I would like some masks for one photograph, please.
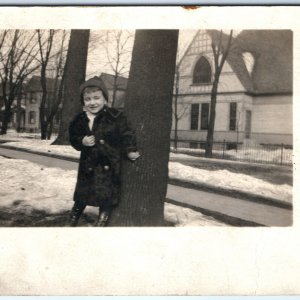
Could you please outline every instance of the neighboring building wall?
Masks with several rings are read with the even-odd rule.
[[[292,102],[292,96],[283,96],[277,95],[275,96],[265,96],[255,97],[253,101],[252,119],[251,138],[258,142],[267,143],[277,143],[292,144],[293,142],[292,136],[293,128],[293,122],[292,115],[293,117]]]
[[[116,93],[115,107],[118,108],[123,108],[124,106],[125,90],[117,90]],[[108,91],[109,102],[108,100],[108,106],[110,106],[111,108],[113,97],[113,91],[114,90],[110,89]]]
[[[216,109],[216,115],[214,141],[223,141],[224,139],[228,141],[236,141],[243,137],[243,133],[245,125],[244,109],[245,103],[252,104],[252,98],[246,95],[236,93],[238,94],[224,94],[218,95]],[[178,116],[185,110],[185,114],[178,120],[178,139],[205,141],[207,134],[207,130],[201,130],[200,123],[201,125],[201,103],[210,103],[210,94],[205,95],[182,96],[178,97]],[[198,130],[191,130],[191,105],[199,103],[199,122]],[[237,107],[236,118],[236,130],[230,130],[230,103],[236,103]],[[172,131],[174,131],[175,126],[174,115],[173,118]],[[172,132],[172,139],[174,136],[174,132]],[[237,132],[239,132],[239,136],[237,136]]]
[[[28,92],[26,98],[26,105],[25,126],[25,130],[31,132],[35,132],[39,130],[40,128],[40,122],[39,105],[41,100],[42,94],[41,92]]]

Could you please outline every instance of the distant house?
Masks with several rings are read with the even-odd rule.
[[[13,101],[12,105],[11,106],[11,112],[10,121],[8,125],[8,128],[17,128],[17,117],[18,111],[19,109],[20,117],[20,130],[24,130],[25,128],[25,94],[23,89],[21,92],[22,93],[18,93]],[[3,96],[3,93],[2,84],[0,84],[0,128],[2,125],[2,121],[5,108]],[[7,93],[9,93],[9,88],[7,88]],[[19,105],[18,107],[18,103],[19,101]]]
[[[275,144],[293,144],[292,114],[293,82],[293,35],[291,30],[244,30],[234,38],[234,43],[221,73],[217,99],[214,141],[270,143]],[[178,111],[185,112],[178,123],[178,136],[180,140],[201,141],[206,141],[210,107],[210,96],[214,74],[214,60],[211,45],[212,41],[218,42],[219,36],[219,31],[213,30],[199,30],[187,49],[178,66],[179,73],[178,94]],[[173,123],[172,138],[174,135],[174,121]]]
[[[25,124],[25,130],[29,132],[40,132],[40,111],[39,111],[42,98],[42,94],[43,94],[39,76],[33,76],[28,82],[25,88],[26,102],[25,107],[26,105]],[[47,78],[47,85],[48,99],[52,99],[55,92],[55,79]],[[58,126],[59,120],[58,116],[54,120],[54,128]]]
[[[26,131],[33,132],[40,132],[40,113],[39,109],[42,98],[42,89],[39,76],[33,76],[28,82],[25,88],[26,100],[26,108],[25,125]],[[127,86],[127,78],[119,76],[116,82],[116,96],[115,107],[121,109],[124,107],[124,103],[125,93]],[[111,105],[113,96],[114,82],[114,76],[103,72],[100,76],[105,83],[108,90],[109,98],[109,105]],[[51,99],[55,90],[55,79],[47,78],[48,97]],[[58,127],[59,121],[59,112],[54,120],[54,128]]]
[[[104,73],[100,73],[100,77],[104,82],[108,90],[109,97],[109,101],[108,106],[112,106],[114,87],[116,90],[116,97],[114,105],[114,107],[122,110],[124,108],[125,98],[126,89],[127,89],[128,78],[120,76],[117,77],[116,84],[115,83],[115,76],[110,74]]]

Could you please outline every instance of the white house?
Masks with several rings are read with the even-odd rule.
[[[292,135],[293,131],[292,124],[293,66],[293,32],[288,30],[243,30],[233,39],[233,43],[222,71],[218,90],[214,141],[242,142],[248,141],[260,143],[281,144],[292,145],[293,141]],[[214,76],[214,59],[212,49],[212,42],[218,43],[220,36],[220,32],[216,30],[199,30],[196,34],[179,63],[178,67],[179,77],[177,99],[178,103],[177,107],[178,115],[182,114],[178,124],[178,140],[201,141],[206,141],[209,116],[211,88]],[[228,36],[223,34],[223,45],[227,42]],[[172,137],[174,137],[175,122],[173,121]]]

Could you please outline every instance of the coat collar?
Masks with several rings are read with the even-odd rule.
[[[106,116],[110,119],[117,119],[121,113],[120,111],[114,108],[111,108],[106,105],[104,105],[102,109],[97,113],[96,118],[98,119],[104,116]],[[82,117],[87,121],[89,120],[85,111],[82,112]]]

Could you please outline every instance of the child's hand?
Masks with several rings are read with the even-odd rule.
[[[137,159],[139,156],[140,158],[140,155],[138,151],[134,152],[129,152],[127,155],[129,159],[133,161]]]
[[[85,136],[82,140],[82,144],[85,146],[91,147],[95,145],[95,138],[92,134],[91,136]]]

